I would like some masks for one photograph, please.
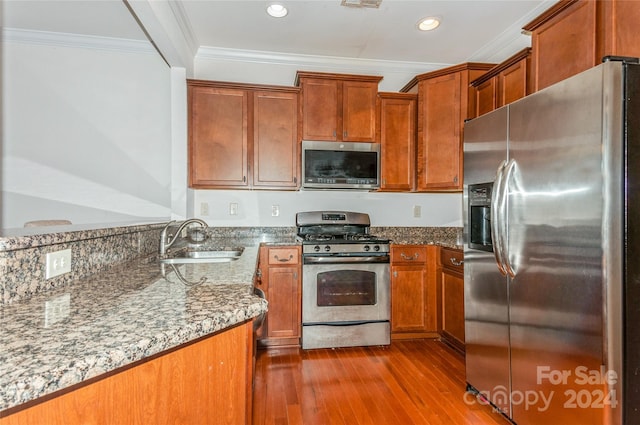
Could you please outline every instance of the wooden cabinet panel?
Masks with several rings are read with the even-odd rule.
[[[440,257],[441,272],[440,279],[441,309],[440,328],[443,339],[455,347],[463,351],[465,338],[464,297],[463,252],[459,250],[455,250],[447,248],[441,248]]]
[[[534,87],[537,91],[592,67],[601,59],[597,58],[596,31],[596,1],[577,1],[538,27],[532,33],[532,43],[533,55],[532,62],[534,69]]]
[[[479,116],[494,110],[498,107],[498,78],[494,77],[482,83],[478,84],[475,88],[476,116]]]
[[[301,87],[302,99],[301,104],[302,140],[335,141],[368,142],[375,142],[377,121],[376,106],[378,84],[382,77],[310,72],[298,72],[296,76],[296,84]]]
[[[437,249],[432,246],[408,245],[393,245],[391,249],[391,324],[392,338],[436,337],[437,333],[437,303],[435,279]]]
[[[247,163],[246,159],[248,154],[248,93],[244,90],[207,87],[189,87],[189,107],[190,187],[212,186],[223,187],[246,187],[248,183]]]
[[[417,85],[418,100],[417,121],[417,168],[416,191],[424,192],[431,191],[462,191],[462,146],[464,121],[474,116],[476,107],[473,88],[469,84],[492,68],[494,64],[466,63],[417,76],[408,84],[402,88],[402,92],[412,93]]]
[[[598,41],[603,50],[599,55],[600,57],[609,55],[633,57],[640,57],[640,31],[638,31],[638,22],[640,22],[640,5],[637,1],[621,0],[607,0],[598,2],[598,21],[599,29],[598,34],[599,38]]]
[[[301,330],[301,272],[300,260],[301,250],[300,246],[278,247],[261,246],[260,251],[259,269],[260,279],[259,286],[265,293],[269,306],[263,331],[259,336],[261,346],[298,346],[300,342]]]
[[[257,188],[296,188],[298,184],[298,177],[299,151],[297,131],[298,127],[297,117],[298,105],[298,95],[294,93],[287,93],[263,91],[253,92],[253,127],[254,131],[253,142],[253,186]]]
[[[307,140],[332,141],[337,140],[338,127],[339,105],[338,83],[333,80],[310,78],[301,79],[302,105],[302,139]]]
[[[461,132],[460,121],[461,76],[458,72],[427,80],[421,85],[419,94],[422,105],[420,113],[424,116],[423,129],[423,138],[418,145],[418,177],[417,186],[418,190],[440,189],[454,189],[459,188],[461,180]]]
[[[176,350],[156,357],[125,370],[88,384],[80,385],[75,389],[0,419],[0,425],[39,425],[43,423],[64,425],[87,424],[128,424],[135,425],[181,423],[233,424],[244,425],[251,423],[253,330],[251,321]]]
[[[381,182],[380,191],[412,191],[415,185],[416,131],[416,118],[417,96],[412,94],[400,93],[380,93],[380,119],[381,165]]]
[[[271,308],[267,314],[267,338],[276,338],[291,337],[300,338],[300,326],[301,322],[300,305],[301,300],[299,286],[300,280],[298,267],[269,267],[268,272],[269,288],[267,299]]]
[[[354,81],[344,81],[342,84],[343,110],[342,125],[343,129],[342,140],[356,142],[376,142],[376,101],[378,89],[378,83]]]
[[[269,252],[268,256],[269,260],[269,265],[296,264],[299,264],[299,248],[269,248]]]
[[[503,71],[502,70],[498,76],[498,101],[496,106],[499,107],[506,105],[524,97],[529,93],[528,83],[529,75],[529,55],[509,67]]]

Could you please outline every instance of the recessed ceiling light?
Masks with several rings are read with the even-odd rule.
[[[417,23],[417,25],[418,29],[422,31],[428,31],[436,29],[440,24],[440,22],[439,18],[435,17],[427,17],[422,19]]]
[[[268,14],[273,17],[280,18],[286,16],[288,12],[287,8],[280,4],[271,4],[266,9]]]

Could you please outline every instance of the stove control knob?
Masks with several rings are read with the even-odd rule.
[[[320,247],[317,245],[316,246],[315,245],[313,249],[315,252],[319,252],[320,251]]]
[[[332,248],[328,245],[324,247],[324,251],[327,252],[329,252],[331,249]]]
[[[379,245],[375,245],[373,249],[374,249],[375,252],[380,251],[380,247]]]
[[[370,247],[369,245],[365,245],[363,248],[365,252],[366,252],[370,251]]]

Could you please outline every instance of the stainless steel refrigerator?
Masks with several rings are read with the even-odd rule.
[[[471,403],[491,403],[518,425],[543,424],[640,424],[640,65],[610,57],[603,64],[464,124],[464,228],[466,371],[468,388],[478,398],[464,398]]]

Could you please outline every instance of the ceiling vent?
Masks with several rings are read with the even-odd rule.
[[[341,5],[346,7],[363,8],[379,8],[380,4],[381,4],[382,0],[342,0]]]

